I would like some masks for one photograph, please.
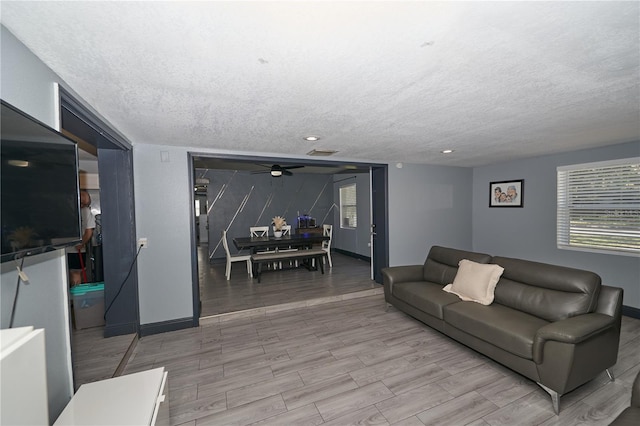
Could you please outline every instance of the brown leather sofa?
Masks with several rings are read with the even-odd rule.
[[[426,324],[536,382],[551,395],[554,412],[559,413],[559,402],[562,395],[593,379],[604,371],[614,380],[609,368],[616,363],[619,345],[623,289],[602,285],[600,277],[593,272],[541,263],[435,246],[430,251],[423,265],[399,266],[382,269],[386,302]],[[471,301],[463,301],[456,295],[443,291],[443,287],[455,280],[459,262],[464,259],[483,264],[498,264],[504,269],[495,289],[493,302],[487,306]]]
[[[610,425],[613,426],[635,426],[640,425],[640,371],[636,377],[632,387],[631,400],[631,405],[624,410]]]

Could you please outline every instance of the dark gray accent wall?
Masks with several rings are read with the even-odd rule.
[[[603,283],[624,288],[624,306],[640,307],[640,258],[636,257],[607,254],[601,254],[558,249],[556,245],[556,227],[557,185],[556,170],[558,166],[640,156],[640,142],[632,142],[595,149],[583,150],[475,168],[473,172],[473,249],[495,255],[521,258],[589,270],[597,273],[602,277]],[[493,181],[510,180],[524,179],[524,208],[489,208],[489,183]]]
[[[237,236],[249,236],[249,226],[271,226],[272,218],[277,215],[284,217],[295,233],[297,215],[308,214],[316,219],[318,227],[323,223],[333,224],[333,215],[329,213],[333,202],[333,175],[296,173],[292,176],[273,178],[268,174],[253,174],[249,172],[228,170],[205,170],[197,169],[196,177],[205,177],[209,179],[207,191],[209,234],[209,259],[224,258],[225,254],[221,242],[221,231],[228,228],[228,240],[232,254],[237,252],[231,240]]]

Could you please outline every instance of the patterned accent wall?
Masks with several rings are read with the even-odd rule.
[[[205,177],[209,179],[207,190],[207,201],[209,232],[209,259],[224,258],[225,254],[221,241],[222,230],[226,229],[231,253],[238,253],[231,240],[237,236],[249,236],[249,226],[272,226],[271,219],[277,215],[284,217],[294,233],[297,224],[296,220],[299,215],[307,214],[315,219],[318,227],[324,223],[333,224],[333,175],[311,174],[294,171],[294,176],[271,177],[269,173],[255,174],[243,171],[225,170],[208,170],[196,169],[197,178]]]

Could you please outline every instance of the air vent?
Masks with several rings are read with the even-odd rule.
[[[314,149],[307,153],[307,155],[312,156],[330,156],[338,152],[339,151],[331,150],[318,150]]]

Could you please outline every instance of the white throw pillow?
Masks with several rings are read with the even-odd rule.
[[[486,305],[490,305],[494,299],[494,290],[504,270],[505,269],[495,264],[482,264],[465,259],[459,261],[459,267],[453,283],[444,287],[442,290],[455,294],[465,301],[471,301]]]

